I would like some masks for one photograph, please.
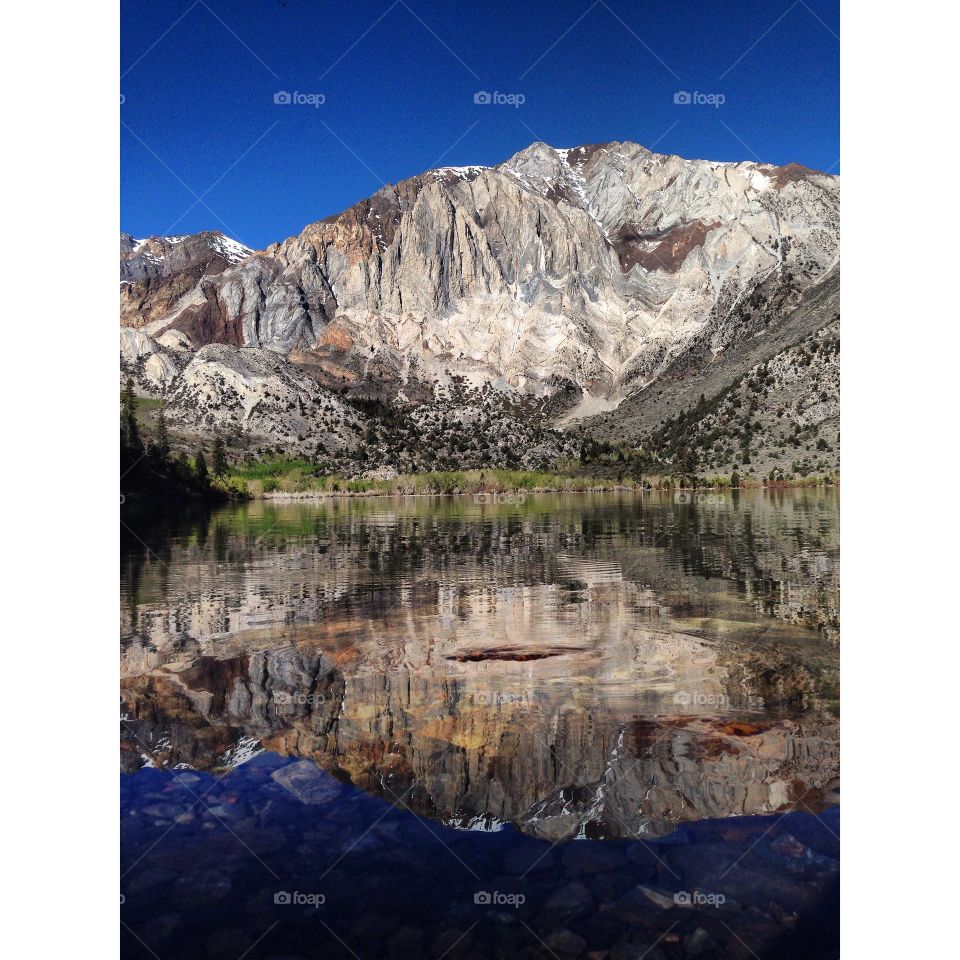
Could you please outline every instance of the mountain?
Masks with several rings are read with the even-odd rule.
[[[280,367],[297,382],[295,405],[336,395],[409,409],[449,401],[450,389],[485,391],[513,403],[532,403],[548,425],[565,428],[598,415],[600,434],[613,438],[656,429],[668,417],[695,404],[707,379],[718,394],[754,367],[835,319],[839,266],[839,179],[793,164],[721,163],[657,154],[629,141],[559,149],[537,142],[496,167],[440,168],[389,186],[335,216],[310,224],[299,235],[255,253],[217,234],[121,242],[122,366],[146,393],[169,396],[173,423],[182,414],[198,432],[221,426],[225,403],[238,401],[251,437],[305,451],[324,428],[309,416],[291,432],[272,414],[253,424],[251,412]],[[650,396],[668,389],[672,402],[656,404],[657,417],[644,414]],[[183,391],[184,380],[210,379],[219,389]],[[248,375],[241,354],[274,371]],[[237,353],[229,374],[206,369]]]
[[[121,324],[139,328],[156,318],[167,316],[178,304],[186,308],[185,300],[201,298],[206,287],[203,281],[219,274],[249,256],[253,251],[219,232],[205,232],[187,236],[155,237],[138,240],[121,232],[120,246]],[[181,326],[191,335],[190,320],[191,314],[178,311]],[[210,331],[197,330],[193,335],[200,338],[219,339]]]
[[[594,438],[642,443],[662,462],[675,465],[686,453],[693,456],[697,472],[710,475],[752,472],[767,477],[773,470],[790,476],[825,475],[839,470],[840,379],[839,374],[839,272],[834,270],[821,282],[805,291],[796,307],[779,314],[715,358],[699,356],[692,344],[683,358],[646,389],[627,398],[615,411],[594,418],[589,425]]]

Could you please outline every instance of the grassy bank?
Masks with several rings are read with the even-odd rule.
[[[349,478],[335,474],[318,474],[309,463],[287,460],[258,464],[231,471],[230,479],[235,483],[242,483],[251,496],[257,497],[274,494],[329,495],[408,495],[530,492],[552,490],[574,491],[632,489],[635,485],[632,480],[618,481],[595,477],[544,472],[502,469],[434,472],[402,475],[387,479]]]
[[[402,475],[392,478],[350,478],[335,474],[323,474],[309,461],[282,459],[234,468],[224,480],[231,490],[256,498],[269,497],[432,495],[491,493],[497,494],[545,492],[606,492],[643,489],[679,489],[681,485],[677,477],[652,476],[640,478],[615,478],[595,476],[572,469],[568,472],[549,472],[503,469],[445,471]],[[699,477],[693,484],[688,481],[684,486],[700,489],[731,489],[731,477]],[[839,477],[807,477],[795,481],[771,483],[772,487],[832,485],[839,482]],[[758,480],[742,480],[738,486],[745,488],[760,488],[767,485]]]

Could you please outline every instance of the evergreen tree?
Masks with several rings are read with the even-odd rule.
[[[193,475],[193,470],[187,455],[181,452],[176,458],[174,462],[174,470],[176,475],[183,485],[188,485],[192,479]]]
[[[132,378],[128,378],[121,396],[121,442],[129,451],[139,447],[139,435],[136,417],[136,397],[134,391],[134,384]]]
[[[206,486],[208,482],[208,470],[204,453],[201,446],[196,453],[194,464],[194,474],[198,483],[202,486]]]
[[[214,440],[212,454],[212,473],[217,477],[221,477],[225,475],[228,469],[228,464],[226,452],[226,446],[224,440],[218,435]]]
[[[687,479],[693,477],[697,468],[697,459],[695,454],[685,445],[680,448],[677,457],[677,464],[679,468],[681,485],[685,487]]]
[[[158,415],[154,448],[159,459],[165,462],[170,455],[170,441],[164,411],[162,408]]]

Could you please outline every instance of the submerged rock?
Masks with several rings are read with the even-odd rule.
[[[580,956],[589,944],[585,939],[568,929],[554,930],[545,940],[546,945],[554,952],[563,956],[576,957]]]
[[[526,843],[511,850],[504,859],[504,868],[507,873],[523,875],[529,873],[537,873],[554,869],[558,859],[556,850],[544,844]]]
[[[203,903],[221,900],[229,894],[232,888],[232,881],[227,875],[217,870],[208,869],[186,874],[175,883],[175,896],[180,902],[194,906],[198,903]]]
[[[272,773],[272,779],[293,794],[301,803],[318,805],[329,803],[340,795],[341,785],[329,775],[321,771],[313,761],[301,760],[290,764]]]
[[[717,941],[710,932],[702,927],[697,927],[694,931],[687,936],[684,941],[684,947],[687,953],[692,956],[696,956],[705,952],[717,949],[719,945]]]
[[[460,957],[470,948],[472,941],[472,932],[469,928],[464,930],[453,927],[442,930],[433,937],[430,947],[430,956],[436,960],[448,957],[455,960]]]
[[[616,945],[609,954],[609,960],[664,960],[664,953],[651,941],[650,943],[644,942],[629,942]]]
[[[671,909],[676,906],[675,895],[671,893],[652,886],[640,885],[635,889],[635,893],[639,894],[655,905],[663,909]]]
[[[562,856],[563,867],[568,874],[575,875],[582,873],[595,873],[615,870],[627,864],[626,854],[621,846],[597,841],[578,841],[569,844],[564,848]]]
[[[250,934],[244,930],[232,928],[226,928],[213,933],[206,941],[206,950],[207,956],[216,960],[234,960],[250,950],[253,940]]]
[[[565,922],[571,922],[583,916],[591,911],[594,903],[592,895],[589,890],[584,884],[577,882],[572,882],[561,887],[549,897],[543,907],[542,912],[544,919]]]

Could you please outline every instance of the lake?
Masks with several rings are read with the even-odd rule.
[[[124,513],[121,531],[121,934],[124,957],[297,958],[589,958],[669,960],[682,957],[813,958],[839,955],[839,492],[798,489],[690,494],[577,494],[259,502],[176,516]]]

